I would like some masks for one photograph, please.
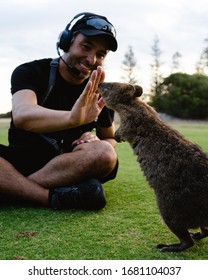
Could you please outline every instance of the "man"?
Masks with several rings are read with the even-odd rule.
[[[66,27],[59,37],[57,44],[59,59],[42,59],[21,65],[14,70],[11,81],[12,103],[12,119],[9,131],[9,147],[0,145],[0,197],[8,196],[34,202],[40,205],[57,209],[78,209],[97,210],[103,208],[106,203],[105,195],[101,183],[115,178],[118,165],[117,156],[115,150],[113,112],[105,107],[102,99],[98,93],[98,86],[104,79],[103,62],[109,50],[116,51],[117,47],[116,34],[114,27],[105,17],[90,13],[83,13],[76,16]],[[63,56],[59,54],[59,49],[64,51]],[[96,134],[91,130],[96,129]]]

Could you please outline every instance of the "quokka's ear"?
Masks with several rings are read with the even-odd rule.
[[[141,86],[137,85],[133,86],[135,87],[134,97],[140,97],[141,96],[143,92],[143,88]]]

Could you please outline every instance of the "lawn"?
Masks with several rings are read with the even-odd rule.
[[[148,185],[138,165],[131,149],[127,143],[118,144],[117,148],[120,164],[117,178],[113,181],[107,182],[104,186],[107,198],[107,205],[102,211],[96,212],[72,211],[53,211],[49,209],[28,207],[21,205],[15,207],[11,206],[0,208],[0,259],[9,260],[16,259],[39,260],[101,260],[206,260],[208,253],[208,239],[201,240],[186,251],[178,253],[161,253],[155,248],[158,243],[169,242],[179,242],[176,238],[168,229],[164,224],[160,216],[156,203],[153,191]],[[208,124],[194,124],[188,123],[174,125],[179,131],[208,151]],[[0,134],[1,143],[6,143],[6,131],[7,125],[1,123]]]

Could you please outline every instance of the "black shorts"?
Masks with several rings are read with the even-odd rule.
[[[52,159],[58,155],[60,155],[60,152],[55,149],[51,144],[44,140],[40,140],[41,142],[40,143],[36,143],[36,145],[28,145],[27,147],[13,146],[5,146],[0,144],[0,156],[12,164],[19,172],[25,176],[28,176],[42,168],[45,165]],[[116,176],[118,168],[118,161],[117,164],[114,170],[107,176],[101,180],[102,182],[103,183],[110,180],[114,179]]]

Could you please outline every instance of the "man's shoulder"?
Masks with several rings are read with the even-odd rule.
[[[50,66],[50,64],[52,60],[52,58],[42,58],[44,59],[35,60],[27,62],[24,63],[18,66],[17,68],[21,69],[26,68],[31,68],[38,69],[38,68],[42,69],[49,68]]]
[[[46,76],[48,77],[50,69],[50,64],[52,60],[52,58],[45,58],[43,59],[35,60],[23,63],[24,64],[21,64],[15,68],[12,74],[12,80],[16,79],[20,79],[23,77],[29,78],[28,77],[28,76],[30,77],[32,75],[37,76],[38,80],[40,77],[44,77]]]
[[[40,88],[44,88],[47,86],[50,70],[50,62],[53,60],[50,58],[45,58],[43,59],[35,60],[21,64],[14,70],[11,76],[11,91],[13,95],[16,91],[23,89],[30,89],[36,91],[34,92],[39,92]]]

